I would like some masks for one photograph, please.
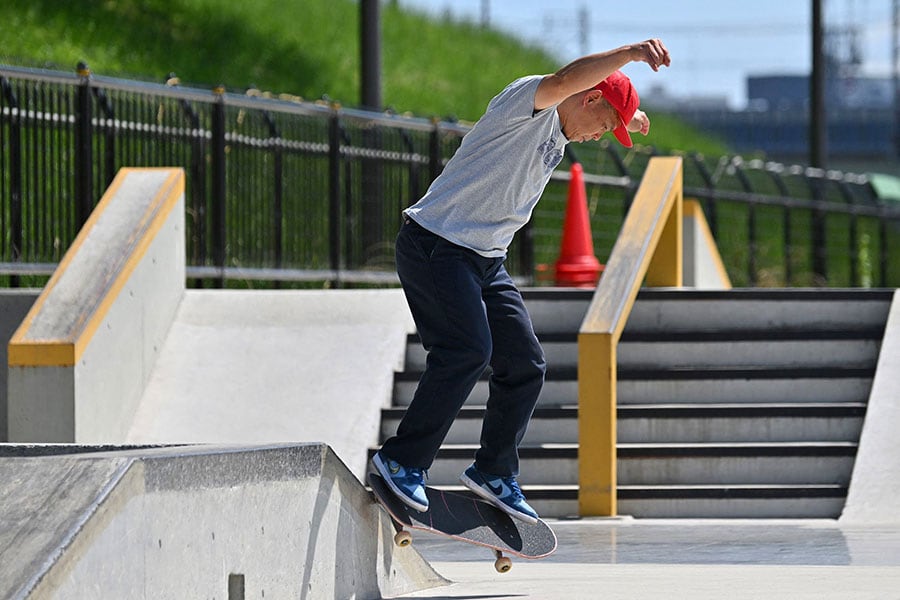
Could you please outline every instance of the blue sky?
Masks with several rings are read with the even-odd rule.
[[[625,70],[641,91],[659,83],[674,96],[702,95],[726,97],[732,108],[742,108],[747,100],[745,80],[748,75],[779,74],[807,74],[811,66],[810,32],[811,4],[810,0],[635,0],[625,4],[594,0],[398,0],[401,5],[438,15],[449,13],[458,19],[480,20],[484,3],[488,5],[491,25],[544,46],[563,64],[587,51],[596,52],[653,37],[660,37],[670,50],[673,60],[672,68],[654,73],[644,65],[631,65]],[[863,58],[862,75],[889,77],[891,73],[891,0],[824,0],[826,25],[838,29],[857,27],[859,46]],[[580,39],[582,9],[588,14],[587,40]]]

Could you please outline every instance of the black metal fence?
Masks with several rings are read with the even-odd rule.
[[[151,84],[94,76],[82,64],[74,74],[0,66],[0,285],[39,285],[61,257],[118,169],[124,166],[181,166],[188,173],[186,190],[188,271],[194,285],[267,286],[394,284],[393,245],[402,209],[416,201],[453,153],[468,128],[460,124],[347,109],[334,105],[270,97],[255,90],[242,94],[179,87],[175,82]],[[900,262],[890,256],[900,245],[900,209],[877,198],[865,177],[726,157],[713,160],[690,154],[685,159],[685,195],[701,199],[735,285],[900,286]],[[635,149],[623,155],[616,146],[602,143],[578,149],[585,168],[596,253],[604,261],[610,251],[652,149]],[[551,281],[547,267],[557,258],[569,177],[564,167],[555,174],[530,223],[516,238],[508,262],[509,271],[526,283]]]

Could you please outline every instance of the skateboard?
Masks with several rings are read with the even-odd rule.
[[[370,472],[367,478],[376,500],[389,514],[395,529],[394,544],[403,547],[412,544],[412,537],[407,528],[424,531],[468,543],[493,549],[496,561],[494,565],[497,572],[504,573],[511,569],[512,561],[505,553],[528,559],[539,559],[550,555],[556,550],[557,540],[553,531],[543,520],[533,525],[514,518],[488,503],[462,494],[426,487],[429,504],[428,512],[420,512],[409,507],[397,498],[379,474]]]

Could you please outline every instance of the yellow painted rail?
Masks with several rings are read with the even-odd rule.
[[[578,339],[579,423],[579,511],[582,516],[612,516],[617,514],[616,475],[616,387],[617,383],[616,352],[617,344],[641,285],[679,288],[682,284],[682,220],[683,216],[682,159],[677,157],[654,157],[650,161],[581,326]]]
[[[185,174],[181,168],[121,168],[72,244],[8,345],[8,366],[13,367],[71,367],[76,364],[156,237],[185,191]]]

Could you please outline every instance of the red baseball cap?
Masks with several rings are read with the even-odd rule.
[[[632,147],[633,143],[626,127],[633,117],[639,106],[640,102],[638,94],[630,80],[625,74],[617,70],[611,74],[593,88],[602,92],[603,96],[613,107],[619,115],[621,122],[620,126],[613,130],[613,134],[624,147]]]

